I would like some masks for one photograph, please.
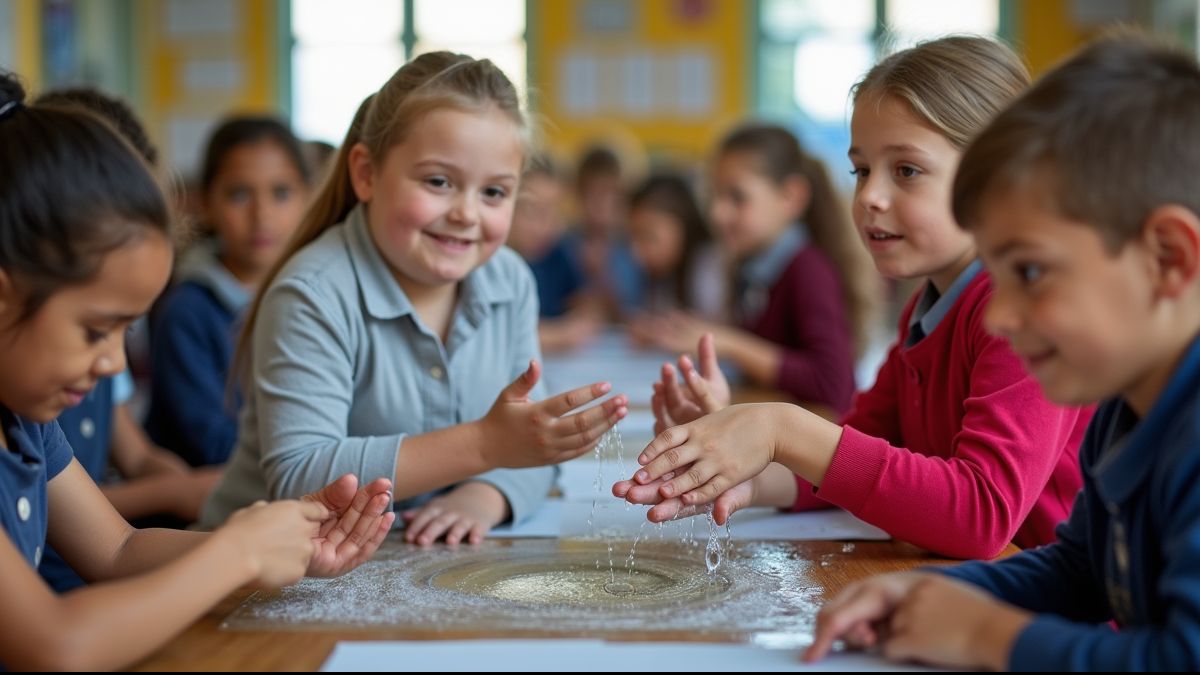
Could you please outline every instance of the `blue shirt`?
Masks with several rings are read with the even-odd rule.
[[[569,299],[584,287],[583,275],[576,261],[571,255],[566,241],[561,239],[543,256],[537,260],[528,261],[536,282],[539,299],[540,313],[541,318],[552,318],[560,316],[569,311]]]
[[[1143,420],[1121,399],[1107,402],[1096,412],[1080,451],[1084,483],[1069,519],[1057,528],[1058,542],[993,564],[972,562],[944,572],[982,587],[1000,599],[1040,614],[1019,636],[1010,655],[1010,670],[1195,670],[1200,669],[1200,342],[1198,338],[1186,352],[1176,371]],[[1105,622],[1114,620],[1122,628],[1115,633]]]
[[[237,413],[242,398],[235,392],[230,396],[229,379],[241,313],[250,300],[250,295],[219,261],[212,247],[200,245],[181,262],[180,283],[168,293],[154,317],[151,336],[152,360],[151,400],[145,428],[155,443],[178,454],[192,466],[223,464],[231,454],[237,438]]]
[[[910,317],[909,326],[910,330],[906,342],[906,347],[914,345],[926,336],[933,332],[957,301],[965,289],[983,269],[982,262],[977,259],[971,262],[955,279],[945,293],[939,293],[931,281],[927,281]]]
[[[264,296],[254,328],[252,371],[253,388],[243,409],[238,447],[201,514],[202,527],[218,526],[234,511],[259,499],[294,498],[318,489],[347,472],[356,474],[364,485],[378,477],[395,478],[398,451],[409,435],[422,434],[483,418],[503,389],[525,371],[531,358],[541,359],[537,330],[537,293],[528,265],[513,251],[503,247],[462,281],[446,342],[422,322],[375,245],[360,206],[289,260]],[[507,499],[515,523],[530,515],[547,495],[557,473],[553,466],[528,469],[496,469],[472,479],[493,485]],[[536,401],[546,397],[541,381],[530,396]],[[441,452],[472,452],[470,448],[446,447]]]
[[[35,570],[41,561],[47,533],[47,484],[68,466],[72,458],[72,451],[57,423],[37,424],[13,415],[7,410],[0,409],[0,423],[3,427],[7,449],[0,449],[0,523],[10,540]]]

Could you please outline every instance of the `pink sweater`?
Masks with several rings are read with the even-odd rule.
[[[870,390],[859,393],[844,421],[844,432],[819,491],[799,477],[795,511],[836,505],[898,538],[939,554],[962,558],[991,558],[1011,541],[1024,549],[1054,541],[1054,527],[1067,516],[1081,484],[1077,451],[1094,408],[1066,408],[1049,403],[1004,339],[987,334],[983,324],[984,309],[992,289],[986,273],[978,274],[932,333],[910,348],[903,348],[916,298],[910,301],[901,318],[899,335]]]

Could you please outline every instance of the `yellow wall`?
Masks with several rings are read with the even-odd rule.
[[[542,0],[530,2],[531,25],[528,36],[532,65],[530,84],[537,94],[537,111],[553,122],[544,130],[547,142],[556,153],[571,157],[594,140],[640,138],[653,153],[691,160],[703,156],[723,131],[747,114],[750,106],[752,55],[751,35],[752,3],[741,0],[700,0],[696,5],[707,7],[707,14],[696,20],[685,20],[679,16],[680,7],[690,4],[683,0],[629,0],[633,19],[629,32],[616,37],[584,34],[580,17],[586,0]],[[673,116],[629,117],[615,119],[610,113],[576,118],[563,110],[558,99],[560,65],[563,55],[585,49],[608,59],[641,49],[662,53],[680,49],[696,49],[710,52],[714,66],[713,111],[700,119],[688,120]]]
[[[159,140],[167,163],[187,172],[195,168],[196,144],[204,141],[202,130],[229,112],[278,112],[282,102],[278,62],[281,13],[275,0],[233,0],[234,20],[231,31],[225,34],[170,36],[167,27],[167,3],[156,0],[136,0],[133,18],[136,38],[134,80],[137,86],[140,111],[153,135]],[[223,62],[236,64],[240,74],[240,86],[225,90],[189,90],[186,74],[188,63]],[[181,157],[193,158],[180,166]]]
[[[26,89],[32,93],[40,89],[42,61],[41,5],[39,0],[15,0],[13,6],[13,22],[11,38],[13,42],[14,62],[11,67],[22,79]]]

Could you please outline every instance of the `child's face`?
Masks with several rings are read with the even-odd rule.
[[[511,224],[524,153],[514,121],[498,110],[490,108],[481,113],[442,109],[426,115],[409,130],[404,141],[390,150],[376,167],[365,152],[354,151],[350,169],[358,198],[366,204],[371,233],[385,260],[403,280],[427,286],[439,286],[458,282],[490,258],[505,241]]]
[[[236,146],[225,155],[213,183],[205,196],[206,215],[220,241],[223,259],[236,275],[252,277],[266,272],[277,259],[302,218],[308,195],[308,190],[302,175],[283,148],[273,141],[265,140]]]
[[[987,197],[973,233],[995,287],[984,317],[989,331],[1008,339],[1028,370],[1037,378],[1049,399],[1062,404],[1086,404],[1130,390],[1164,352],[1156,340],[1161,322],[1153,313],[1151,267],[1141,246],[1133,241],[1113,255],[1095,229],[1058,215],[1038,190],[1023,188]]]
[[[684,246],[684,227],[675,216],[662,210],[648,207],[641,207],[632,209],[630,216],[630,229],[632,252],[640,265],[650,276],[659,278],[669,275],[681,262]]]
[[[951,212],[951,187],[961,154],[945,137],[917,119],[905,103],[892,97],[877,98],[865,95],[855,106],[851,123],[851,145],[849,157],[857,176],[852,212],[857,229],[881,274],[894,278],[936,277],[948,269],[956,269],[975,255],[971,237],[957,226]]]
[[[616,175],[593,175],[585,179],[579,187],[578,196],[583,228],[591,233],[608,235],[616,233],[622,227],[622,221],[626,215],[624,211],[625,193],[620,177]]]
[[[147,234],[106,255],[95,278],[84,285],[65,287],[52,294],[31,318],[16,324],[24,308],[24,294],[5,276],[0,290],[0,403],[14,413],[43,424],[54,419],[66,408],[79,404],[100,378],[115,375],[125,368],[124,342],[126,330],[133,320],[146,311],[168,282],[172,258],[171,246],[160,233],[147,230]]]
[[[743,259],[770,246],[784,229],[791,225],[807,207],[807,188],[799,178],[788,184],[779,185],[764,174],[755,158],[744,152],[726,152],[717,159],[713,177],[713,198],[710,211],[713,227],[723,246],[734,258]]]
[[[543,174],[535,174],[525,178],[521,187],[521,195],[515,206],[512,228],[508,238],[508,244],[528,260],[536,260],[547,253],[562,236],[565,230],[565,220],[563,214],[563,187],[557,179]]]

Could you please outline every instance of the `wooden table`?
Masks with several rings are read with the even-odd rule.
[[[225,599],[198,622],[133,669],[140,671],[187,670],[200,671],[261,670],[317,670],[340,640],[459,639],[495,638],[504,636],[477,631],[440,632],[347,630],[343,631],[225,631],[217,627],[249,593],[238,592]],[[792,543],[798,553],[810,559],[829,560],[830,564],[816,567],[811,575],[823,586],[825,597],[830,597],[851,582],[880,573],[908,570],[921,565],[946,564],[952,561],[932,556],[910,545],[897,542],[854,542],[853,552],[844,552],[844,541],[805,541]],[[655,640],[697,640],[693,634],[659,634],[654,635]],[[584,635],[569,636],[559,633],[552,637],[588,637]],[[1010,546],[1006,556],[1017,549]],[[525,632],[521,637],[536,637]]]

